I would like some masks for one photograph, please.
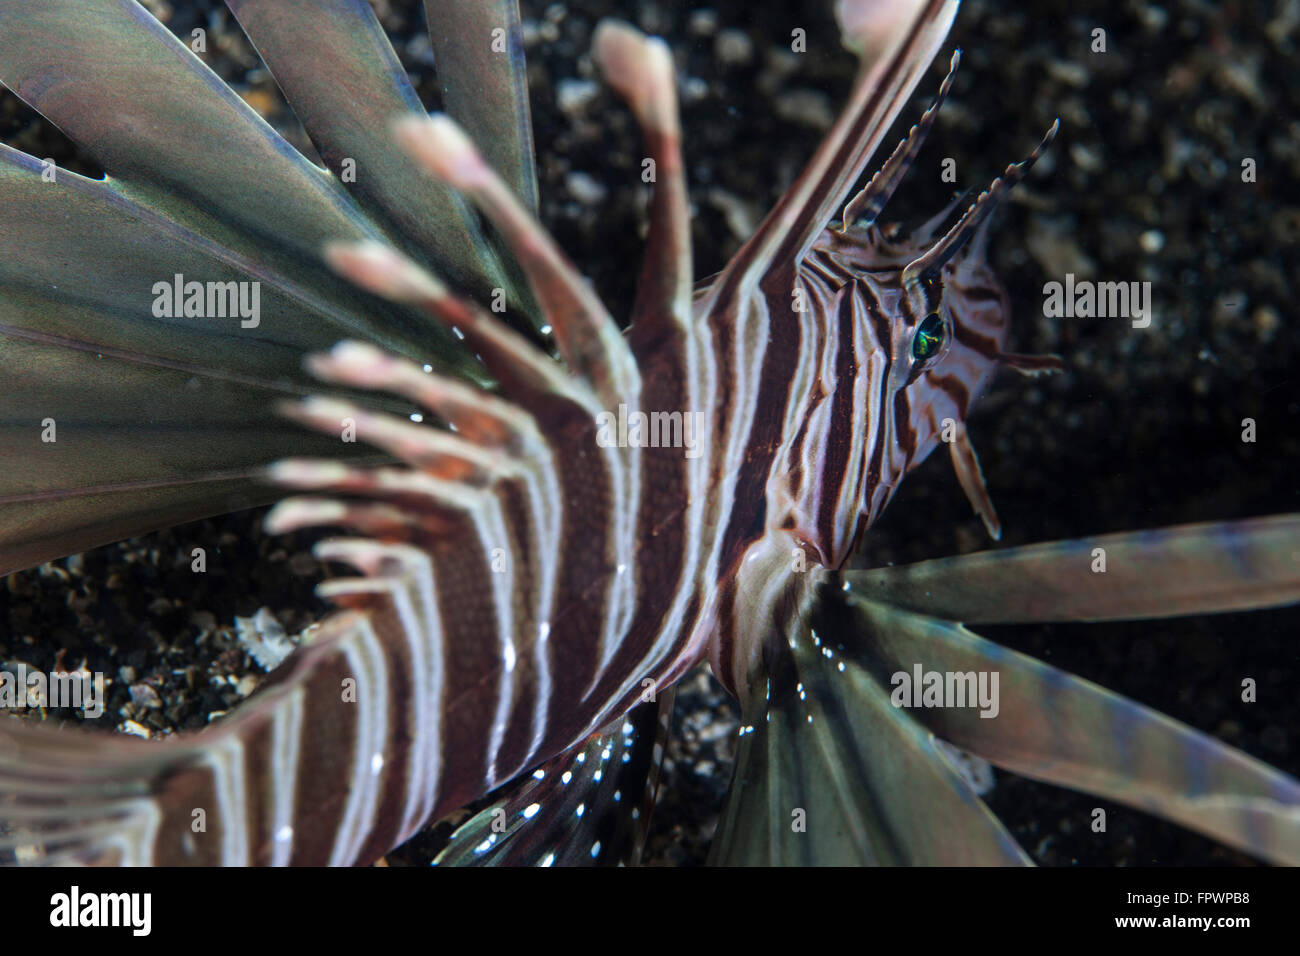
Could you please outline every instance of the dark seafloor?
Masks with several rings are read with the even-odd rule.
[[[976,407],[970,429],[1004,527],[1002,547],[1090,534],[1300,510],[1300,420],[1296,269],[1300,216],[1299,3],[1132,3],[1061,0],[1011,7],[966,0],[949,42],[897,125],[900,136],[935,92],[952,46],[963,48],[963,66],[920,160],[886,216],[914,224],[939,209],[955,188],[939,179],[942,159],[956,159],[957,189],[979,188],[1029,150],[1056,115],[1063,125],[1055,145],[997,215],[991,256],[1012,294],[1014,348],[1065,356],[1066,375],[1032,381],[1006,373]],[[604,87],[587,53],[599,18],[617,14],[667,38],[678,57],[698,277],[717,272],[811,153],[847,92],[856,60],[839,47],[829,0],[796,5],[749,0],[697,4],[600,0],[547,4],[524,1],[543,220],[619,316],[627,314],[640,264],[646,192],[638,177],[641,148],[629,114]],[[112,679],[106,722],[150,736],[199,727],[249,694],[263,674],[235,637],[234,619],[267,606],[292,634],[327,610],[311,591],[323,571],[308,552],[317,535],[266,536],[258,510],[176,528],[12,575],[0,589],[0,664],[99,669]],[[1132,624],[981,629],[982,633],[1163,711],[1286,771],[1300,775],[1300,609]],[[997,772],[990,803],[1037,863],[1048,865],[1250,864],[1251,859],[1135,810]],[[729,782],[737,709],[703,670],[682,683],[645,862],[683,866],[703,862]],[[989,544],[941,453],[911,476],[868,540],[860,564],[882,564],[977,550]],[[311,148],[233,20],[217,2],[145,1],[177,34],[209,30],[208,62],[299,147]],[[1077,277],[1153,283],[1154,319],[1144,331],[1121,319],[1050,319],[1042,316],[1043,283]],[[429,107],[437,105],[432,60],[419,6],[407,0],[374,2]],[[0,95],[0,138],[17,148],[90,172],[60,135],[5,92]],[[389,856],[392,864],[426,863],[446,824]],[[208,573],[190,573],[191,548],[208,549]],[[1108,808],[1108,833],[1089,830],[1093,806]],[[1258,703],[1242,703],[1239,686],[1247,676],[1258,681]],[[794,29],[807,30],[807,54],[790,52]],[[1244,158],[1256,160],[1257,182],[1241,182]],[[1257,442],[1240,440],[1246,417],[1257,421]],[[1097,27],[1106,30],[1106,53],[1090,50]]]

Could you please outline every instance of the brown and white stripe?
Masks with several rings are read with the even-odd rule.
[[[693,297],[688,212],[671,57],[665,46],[619,24],[600,27],[595,54],[612,85],[631,103],[658,171],[645,264],[630,331],[626,336],[544,231],[450,120],[416,118],[402,125],[399,138],[417,162],[475,202],[512,248],[555,335],[562,366],[394,250],[375,244],[330,249],[334,269],[371,291],[418,307],[463,336],[500,384],[491,395],[357,343],[344,343],[311,364],[322,379],[356,388],[384,389],[416,402],[447,428],[405,421],[337,400],[311,399],[287,411],[327,433],[351,418],[357,434],[401,463],[370,470],[327,461],[290,461],[275,468],[276,481],[324,496],[289,499],[267,518],[272,531],[328,524],[361,536],[324,542],[318,554],[359,572],[324,584],[320,591],[343,607],[235,715],[193,739],[158,745],[67,734],[60,749],[42,727],[0,730],[0,849],[38,848],[46,857],[165,863],[355,863],[374,859],[434,819],[584,741],[628,712],[649,686],[663,691],[707,654],[723,683],[743,695],[761,635],[803,613],[820,569],[839,567],[905,475],[936,446],[944,417],[960,429],[953,453],[963,485],[986,517],[992,514],[961,422],[1004,353],[1006,299],[984,263],[980,239],[962,251],[1002,192],[1033,162],[1011,167],[944,237],[888,240],[873,222],[905,171],[949,86],[846,212],[842,229],[826,228],[947,34],[955,0],[928,0],[872,57],[846,111],[796,183],[723,273]],[[619,408],[705,415],[698,458],[671,447],[609,447],[598,441],[597,415]],[[922,359],[915,354],[916,329],[932,314],[941,318],[945,345]]]

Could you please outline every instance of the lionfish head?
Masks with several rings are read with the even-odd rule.
[[[812,248],[834,259],[866,288],[861,307],[883,366],[871,379],[880,383],[867,398],[875,410],[877,437],[867,444],[866,485],[858,525],[859,535],[879,517],[903,478],[941,443],[947,444],[962,487],[993,538],[1000,537],[1000,526],[964,425],[971,407],[1001,364],[1029,375],[1057,371],[1063,366],[1056,356],[1027,356],[1006,351],[1009,313],[1007,293],[985,258],[991,213],[1002,197],[1020,181],[1053,140],[1060,122],[1055,122],[1037,147],[1022,161],[1008,166],[945,233],[934,237],[963,196],[908,235],[898,223],[878,224],[877,217],[912,163],[948,91],[961,55],[957,52],[935,101],[865,188],[847,204],[840,227],[827,229]]]

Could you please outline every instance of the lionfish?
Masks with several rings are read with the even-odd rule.
[[[1029,863],[959,769],[954,746],[1017,773],[1143,808],[1271,861],[1300,863],[1300,784],[1215,739],[972,633],[965,624],[1147,618],[1284,605],[1300,598],[1295,515],[1100,537],[866,571],[846,566],[906,475],[944,442],[965,493],[995,539],[1000,527],[964,424],[972,404],[1002,365],[1033,375],[1060,369],[1060,359],[1008,351],[1008,296],[984,258],[990,213],[1050,143],[1057,126],[940,232],[953,207],[908,236],[878,220],[933,122],[953,78],[863,189],[844,201],[946,39],[957,0],[838,0],[842,37],[863,63],[846,107],[799,177],[720,274],[695,285],[673,63],[667,46],[615,21],[597,29],[594,59],[640,124],[654,184],[645,256],[626,334],[539,223],[518,11],[513,0],[427,3],[447,115],[426,114],[365,0],[228,0],[318,149],[324,171],[293,150],[133,0],[3,0],[0,4],[0,80],[79,143],[109,174],[90,180],[0,147],[2,341],[14,421],[57,420],[59,441],[35,452],[12,441],[3,491],[2,571],[258,498],[263,465],[291,447],[318,452],[271,466],[274,482],[302,492],[269,512],[268,530],[340,526],[355,536],[320,543],[319,555],[357,570],[319,589],[340,607],[235,712],[202,731],[154,743],[12,720],[0,724],[0,849],[38,863],[347,864],[375,861],[435,819],[497,790],[496,800],[457,829],[441,863],[575,863],[620,859],[639,839],[673,683],[704,659],[744,709],[735,779],[712,855],[717,863]],[[262,312],[255,332],[200,315],[148,320],[150,280],[260,281]],[[900,706],[890,687],[911,673],[997,678],[996,716],[967,705]],[[308,442],[261,416],[288,393],[285,412],[328,436]],[[336,390],[327,398],[296,367],[304,353],[310,373]],[[353,454],[349,435],[383,453],[381,461]],[[131,421],[130,456],[113,450]]]

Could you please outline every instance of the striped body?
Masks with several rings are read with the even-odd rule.
[[[961,418],[993,366],[989,358],[961,341],[1000,348],[1004,326],[1000,291],[980,262],[952,269],[950,304],[961,335],[943,360],[912,376],[902,397],[888,390],[898,341],[910,346],[912,321],[899,309],[899,247],[862,242],[851,265],[834,250],[846,237],[829,229],[797,274],[808,310],[793,312],[794,293],[722,302],[716,287],[695,298],[696,333],[644,341],[635,327],[629,336],[646,409],[713,409],[702,455],[688,459],[681,448],[598,449],[594,425],[558,402],[543,428],[531,468],[486,488],[459,514],[405,490],[399,499],[410,514],[427,509],[428,528],[413,529],[392,542],[327,542],[321,554],[354,564],[369,576],[329,582],[322,592],[356,611],[336,616],[258,692],[268,702],[223,722],[158,800],[143,803],[138,858],[161,862],[341,864],[372,859],[414,834],[421,826],[572,746],[623,715],[652,686],[665,689],[708,653],[718,676],[738,695],[765,629],[803,611],[823,567],[838,567],[905,473],[936,446],[942,416]],[[640,488],[635,529],[620,540],[612,487]],[[207,834],[192,833],[190,810],[207,807]],[[603,456],[622,468],[592,469]],[[732,337],[732,327],[755,330],[751,336]]]
[[[997,196],[1029,166],[1012,167],[943,237],[887,240],[873,222],[914,156],[945,92],[844,213],[844,229],[826,226],[943,40],[956,4],[930,0],[891,45],[875,41],[870,22],[849,35],[877,56],[842,117],[795,184],[715,282],[692,296],[689,226],[670,58],[664,48],[622,27],[606,29],[596,44],[609,79],[631,102],[659,171],[641,288],[626,336],[514,195],[450,123],[409,122],[398,135],[418,163],[476,202],[511,246],[550,326],[566,369],[397,253],[373,243],[330,251],[334,269],[368,290],[423,309],[462,336],[500,384],[495,396],[360,345],[345,343],[311,365],[319,377],[344,385],[396,392],[451,428],[420,425],[335,400],[311,399],[288,411],[327,434],[352,421],[358,437],[401,460],[394,468],[360,469],[333,462],[285,461],[272,474],[282,484],[331,496],[285,501],[267,520],[272,531],[320,524],[347,527],[363,537],[323,542],[317,552],[361,573],[325,583],[320,592],[343,607],[237,713],[197,737],[148,747],[117,739],[85,756],[111,783],[87,796],[66,795],[67,820],[118,821],[95,831],[71,823],[65,837],[70,856],[167,863],[349,863],[373,860],[435,819],[587,739],[709,657],[722,683],[742,698],[764,639],[803,614],[824,570],[839,568],[904,476],[934,448],[948,418],[958,475],[983,487],[961,422],[1003,353],[1005,297],[983,263],[981,224]],[[699,448],[622,446],[602,440],[600,421],[617,409],[700,417]],[[34,773],[66,774],[42,733],[10,735]]]

